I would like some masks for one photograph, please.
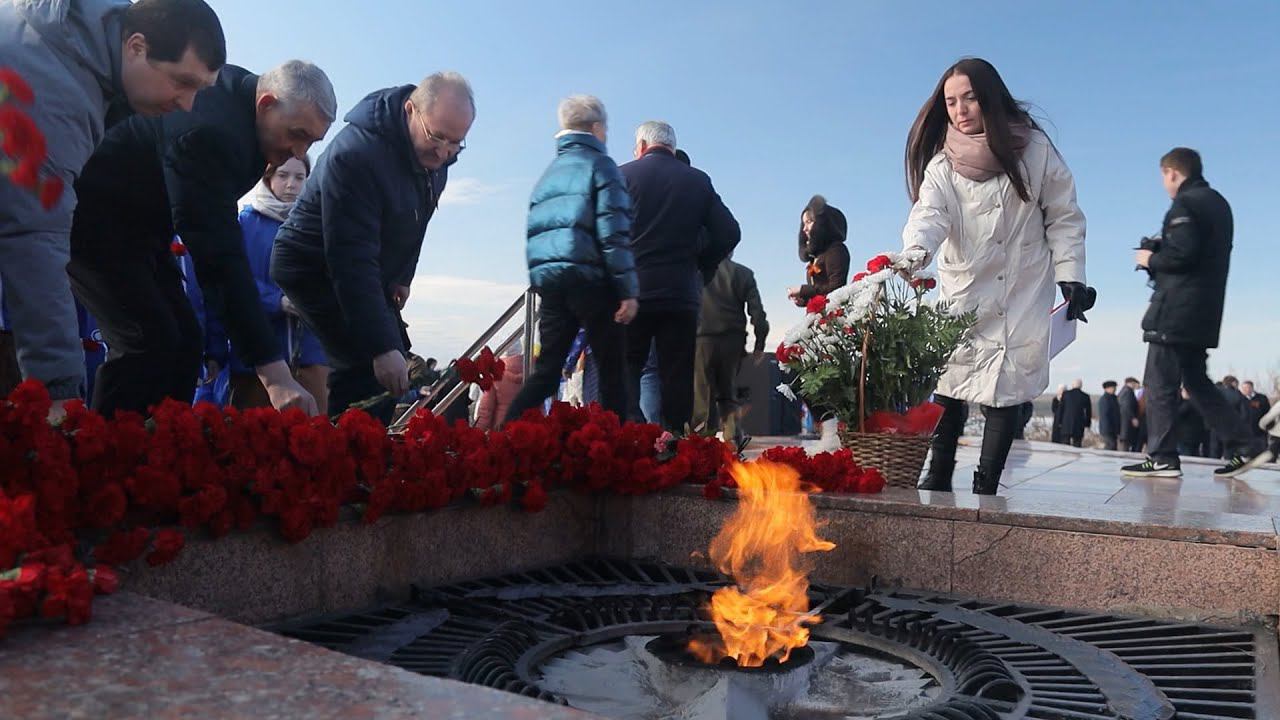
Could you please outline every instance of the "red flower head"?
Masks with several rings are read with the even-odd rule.
[[[820,314],[824,312],[828,303],[826,295],[819,294],[810,299],[807,303],[805,308],[807,313],[816,314]]]
[[[19,102],[25,104],[31,104],[34,100],[34,93],[30,86],[18,72],[10,67],[0,68],[0,84],[6,88],[9,95]]]
[[[96,352],[102,350],[102,344],[99,342],[91,338],[84,338],[82,341],[83,350],[87,352]]]
[[[54,176],[49,176],[40,183],[39,194],[39,199],[41,204],[44,209],[48,210],[53,208],[61,197],[64,189],[64,184],[61,178]]]
[[[188,251],[184,243],[180,240],[173,240],[170,245],[170,250],[172,254],[179,257],[187,255]]]
[[[922,288],[925,290],[931,290],[935,288],[937,284],[936,280],[932,278],[916,278],[910,281],[910,286],[917,289]]]
[[[545,508],[547,501],[547,494],[541,482],[533,481],[528,484],[520,501],[522,508],[528,512],[537,512]]]
[[[95,594],[104,595],[112,594],[118,589],[119,583],[119,579],[115,570],[109,566],[103,565],[99,565],[89,571],[91,576],[92,583]]]
[[[146,559],[149,566],[157,566],[171,562],[183,548],[185,544],[185,538],[181,532],[173,529],[164,529],[157,532],[154,539],[153,549]]]
[[[854,275],[851,282],[859,282],[863,280],[867,277],[869,273],[865,272],[859,272]]]
[[[461,381],[468,384],[478,382],[480,373],[476,363],[468,358],[459,358],[454,365]]]
[[[888,256],[882,254],[875,257],[870,260],[867,265],[867,271],[870,273],[876,273],[888,268],[892,265],[892,262]]]

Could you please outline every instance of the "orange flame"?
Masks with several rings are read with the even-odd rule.
[[[714,664],[726,657],[733,658],[740,667],[760,667],[771,656],[784,663],[794,649],[808,644],[809,626],[820,622],[822,617],[809,613],[807,568],[802,561],[802,554],[833,549],[835,544],[816,537],[815,513],[797,472],[788,466],[760,460],[750,465],[738,464],[731,469],[739,489],[739,507],[710,545],[710,557],[720,571],[734,578],[736,585],[719,589],[711,599],[710,612],[724,644],[691,641],[688,651],[703,662]]]

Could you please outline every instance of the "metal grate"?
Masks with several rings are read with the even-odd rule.
[[[1275,636],[1263,632],[1009,604],[993,604],[944,596],[813,585],[810,604],[825,618],[812,632],[812,639],[873,650],[914,664],[933,676],[940,690],[935,701],[902,717],[920,720],[1273,720],[1276,715]],[[538,686],[538,666],[556,654],[629,636],[680,632],[706,620],[703,610],[711,593],[727,581],[716,573],[642,562],[596,559],[414,592],[409,602],[368,612],[299,621],[273,628],[284,635],[424,674],[458,679],[563,704],[564,699]]]

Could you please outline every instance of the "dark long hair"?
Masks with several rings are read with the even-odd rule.
[[[905,155],[907,189],[912,202],[918,200],[920,189],[928,163],[943,147],[950,122],[944,98],[944,84],[956,74],[968,77],[982,112],[985,133],[989,147],[1021,199],[1026,202],[1031,198],[1019,164],[1019,155],[1015,149],[1010,124],[1022,124],[1031,129],[1042,130],[1032,117],[1026,104],[1013,98],[1001,77],[992,64],[980,58],[964,58],[945,71],[932,94],[920,110],[908,136]]]

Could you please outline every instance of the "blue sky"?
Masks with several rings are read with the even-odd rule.
[[[818,192],[848,215],[854,261],[897,247],[907,210],[901,155],[909,126],[943,70],[961,56],[978,55],[995,63],[1016,97],[1035,103],[1076,179],[1080,204],[1088,219],[1088,273],[1101,298],[1076,342],[1052,364],[1053,384],[1081,376],[1091,389],[1106,379],[1141,374],[1145,350],[1138,326],[1149,292],[1131,264],[1138,237],[1156,231],[1169,202],[1160,185],[1157,159],[1173,145],[1188,145],[1203,152],[1207,177],[1233,203],[1236,238],[1221,349],[1211,354],[1211,372],[1261,376],[1280,370],[1280,318],[1272,291],[1277,279],[1277,182],[1273,153],[1280,144],[1280,2],[997,2],[796,2],[425,2],[421,0],[213,0],[227,31],[230,60],[259,72],[294,56],[310,60],[327,70],[337,89],[341,114],[372,89],[417,82],[433,70],[454,69],[469,77],[477,95],[478,117],[426,239],[408,311],[416,352],[447,358],[460,351],[525,286],[524,225],[529,191],[552,155],[557,101],[581,91],[599,96],[610,110],[610,152],[620,163],[630,159],[633,128],[646,119],[668,120],[696,165],[707,171],[744,229],[737,259],[755,270],[776,337],[801,316],[784,296],[804,275],[794,250],[800,210]]]

